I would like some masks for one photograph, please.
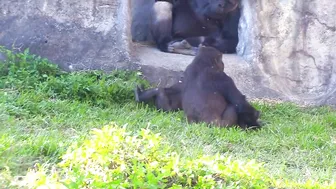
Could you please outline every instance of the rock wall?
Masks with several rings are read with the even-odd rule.
[[[26,48],[30,48],[31,52],[46,57],[59,64],[66,70],[91,69],[104,69],[123,68],[127,67],[131,61],[131,44],[129,40],[130,33],[129,29],[131,24],[130,7],[129,1],[125,0],[37,0],[33,1],[29,0],[12,1],[8,0],[0,0],[0,44],[15,50],[22,50]]]
[[[243,14],[240,25],[240,43],[238,46],[239,55],[244,57],[249,62],[254,63],[256,67],[264,78],[265,82],[269,82],[269,87],[279,92],[287,97],[291,100],[304,103],[325,104],[336,104],[336,98],[336,1],[332,0],[289,0],[285,1],[277,0],[273,1],[263,0],[242,0],[243,8]]]
[[[66,70],[99,69],[109,70],[114,69],[141,69],[149,79],[161,85],[168,85],[174,82],[174,78],[180,75],[192,57],[162,53],[156,49],[137,44],[131,41],[146,41],[151,40],[148,28],[150,14],[149,10],[154,0],[24,0],[16,1],[2,0],[0,4],[0,44],[15,50],[22,50],[29,47],[32,52],[48,58]],[[234,79],[241,90],[251,98],[276,98],[314,105],[327,104],[336,105],[336,20],[336,0],[242,0],[242,16],[240,20],[239,31],[238,58],[227,54],[223,59],[226,65],[226,70]]]

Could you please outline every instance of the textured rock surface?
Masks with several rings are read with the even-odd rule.
[[[66,70],[87,69],[108,69],[126,67],[130,60],[131,47],[128,39],[129,33],[128,29],[131,23],[130,10],[130,6],[128,1],[120,0],[80,0],[40,0],[34,1],[26,0],[14,1],[4,0],[0,2],[0,44],[9,47],[15,47],[15,49],[22,50],[29,47],[32,52],[48,58],[59,64]]]
[[[336,1],[330,0],[302,0],[274,1],[260,0],[256,1],[252,0],[243,0],[244,9],[241,21],[241,31],[239,48],[239,54],[245,57],[249,62],[253,62],[260,71],[263,77],[269,81],[269,87],[279,92],[292,100],[302,102],[320,104],[335,104],[336,86]]]
[[[65,70],[98,69],[110,70],[115,68],[130,69],[141,69],[146,77],[162,86],[169,85],[178,80],[183,70],[191,62],[192,57],[188,56],[163,53],[152,47],[132,43],[132,41],[147,41],[151,39],[148,33],[149,9],[154,0],[42,0],[32,1],[28,0],[14,1],[5,0],[0,2],[0,44],[16,50],[22,50],[29,47],[32,52],[48,58],[62,66]],[[225,68],[226,72],[232,76],[241,90],[250,98],[278,98],[291,101],[316,105],[321,104],[336,104],[336,30],[336,0],[273,0],[242,0],[242,14],[239,31],[240,39],[238,47],[238,56],[228,55],[224,56]]]

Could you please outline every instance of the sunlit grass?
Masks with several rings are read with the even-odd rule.
[[[155,133],[160,133],[171,150],[176,151],[184,159],[196,158],[205,155],[214,155],[218,153],[236,160],[247,161],[254,159],[263,165],[271,178],[289,180],[295,182],[305,182],[310,179],[320,182],[334,182],[336,177],[336,111],[329,107],[311,108],[302,108],[289,103],[271,104],[260,102],[253,103],[262,113],[262,118],[267,124],[259,131],[244,131],[237,129],[212,128],[201,124],[187,124],[182,112],[168,113],[158,112],[151,106],[135,103],[133,99],[133,88],[136,83],[142,82],[135,73],[119,72],[109,74],[85,72],[68,74],[60,72],[55,66],[48,67],[49,63],[45,60],[32,57],[27,53],[12,57],[10,65],[17,61],[22,63],[22,59],[29,60],[35,63],[35,67],[28,67],[29,61],[25,64],[18,64],[15,68],[2,65],[0,70],[0,171],[9,168],[12,176],[24,176],[29,168],[33,168],[37,163],[50,166],[56,165],[71,144],[82,141],[87,138],[93,128],[101,128],[105,125],[114,122],[118,125],[127,125],[127,130],[134,133],[144,128],[148,128]],[[36,73],[36,65],[42,65],[40,71]]]

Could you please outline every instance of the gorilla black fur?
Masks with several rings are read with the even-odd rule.
[[[215,48],[201,45],[196,56],[190,65],[188,65],[184,73],[183,81],[177,83],[170,87],[164,88],[154,88],[143,90],[138,87],[135,90],[136,101],[141,102],[145,102],[154,101],[158,110],[169,111],[183,110],[189,122],[204,122],[224,127],[236,125],[240,126],[242,128],[258,128],[261,126],[258,120],[260,115],[260,112],[250,105],[243,94],[238,90],[233,80],[224,72],[224,64],[222,60],[222,53]]]
[[[235,53],[238,42],[238,26],[240,15],[239,0],[156,0],[153,6],[151,20],[151,33],[156,44],[161,51],[166,52],[186,54],[195,55],[195,48],[205,40],[210,37],[216,42],[211,45],[224,53]]]
[[[155,105],[158,110],[162,110],[166,112],[169,111],[174,111],[181,110],[182,108],[181,98],[182,84],[183,83],[179,82],[170,87],[162,88],[153,88],[145,90],[142,89],[137,86],[135,90],[135,97],[137,102],[143,102],[147,103],[151,101],[154,101]]]
[[[182,108],[186,115],[189,122],[199,122],[201,121],[221,126],[232,126],[236,124],[243,128],[260,127],[258,120],[259,118],[260,112],[250,105],[243,94],[238,90],[232,78],[223,72],[224,64],[222,61],[222,53],[213,47],[200,46],[198,53],[190,65],[188,65],[184,73],[182,99]]]

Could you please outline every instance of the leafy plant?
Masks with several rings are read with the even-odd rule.
[[[69,148],[59,165],[52,174],[48,175],[41,169],[38,171],[29,171],[27,178],[23,184],[31,186],[33,188],[47,186],[62,186],[68,188],[186,188],[216,188],[220,187],[237,188],[265,188],[273,184],[260,165],[252,161],[245,163],[218,155],[214,156],[204,156],[193,159],[184,159],[170,149],[167,144],[163,142],[159,134],[154,134],[146,128],[135,134],[126,131],[125,127],[120,129],[116,124],[93,130],[93,137],[89,140],[84,141],[82,145],[75,144]]]
[[[49,77],[54,77],[59,75],[63,73],[58,67],[57,65],[51,63],[46,59],[29,53],[29,49],[27,49],[22,53],[17,53],[15,54],[8,50],[0,46],[0,52],[6,54],[6,60],[0,64],[0,76],[2,83],[1,88],[9,87],[13,87],[21,89],[22,88],[33,88],[41,82],[45,81]]]
[[[127,131],[125,125],[122,129],[113,123],[100,129],[94,129],[92,133],[92,137],[80,144],[76,143],[72,145],[62,157],[62,161],[50,171],[40,166],[35,170],[30,170],[27,175],[22,181],[16,182],[11,182],[13,186],[33,188],[141,188],[252,188],[259,189],[274,188],[334,188],[336,184],[322,184],[310,181],[303,183],[290,182],[283,179],[277,180],[268,175],[261,164],[251,161],[243,162],[219,155],[204,155],[199,157],[189,158],[183,158],[176,152],[172,151],[168,143],[164,142],[159,134],[155,134],[147,129],[143,129],[135,134]]]
[[[20,91],[27,90],[35,90],[42,94],[46,95],[50,98],[73,99],[91,103],[97,105],[107,106],[114,102],[122,103],[127,101],[134,100],[133,88],[138,84],[149,86],[148,82],[144,81],[139,77],[137,72],[120,70],[109,73],[106,73],[102,71],[87,71],[68,73],[63,71],[55,64],[51,63],[46,59],[30,54],[28,48],[22,53],[17,53],[15,54],[1,46],[0,52],[6,54],[7,60],[0,64],[0,88],[13,88]]]

